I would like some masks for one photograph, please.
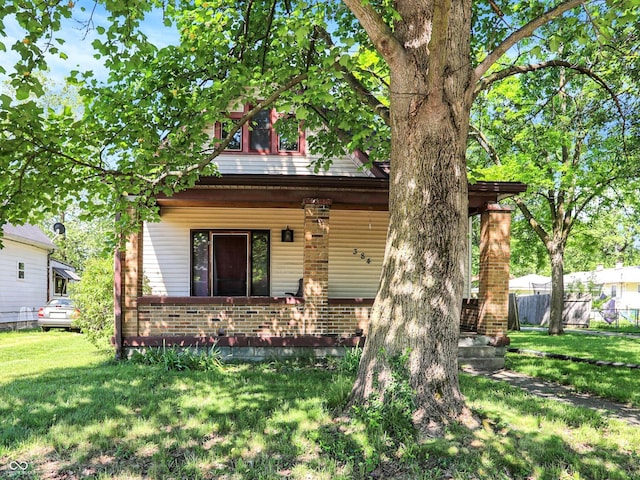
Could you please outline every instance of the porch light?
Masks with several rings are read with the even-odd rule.
[[[294,231],[287,226],[285,230],[284,228],[281,232],[281,241],[284,242],[293,242],[294,240]]]

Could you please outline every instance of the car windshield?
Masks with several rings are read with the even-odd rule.
[[[58,299],[54,299],[52,300],[47,304],[50,306],[70,306],[72,305],[72,301],[70,299],[66,298],[62,298]]]

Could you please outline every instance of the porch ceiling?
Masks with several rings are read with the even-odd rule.
[[[170,197],[160,195],[156,201],[160,207],[215,207],[231,206],[245,208],[299,208],[304,198],[327,198],[332,200],[332,209],[360,210],[365,209],[384,211],[388,209],[389,180],[385,178],[310,176],[238,175],[225,175],[221,177],[202,177],[195,187],[175,194]],[[493,203],[506,196],[511,196],[526,190],[526,185],[521,183],[501,182],[478,182],[469,186],[469,216],[481,213],[487,203]]]

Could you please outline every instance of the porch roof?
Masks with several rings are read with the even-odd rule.
[[[204,177],[192,188],[176,193],[170,197],[161,195],[156,199],[159,207],[231,206],[249,208],[299,208],[304,198],[328,198],[332,200],[332,209],[349,209],[354,210],[369,209],[383,211],[388,210],[389,178],[364,177],[263,175],[229,174],[219,177]],[[526,184],[514,182],[478,182],[469,186],[469,216],[481,213],[487,204],[496,202],[503,198],[526,191]]]

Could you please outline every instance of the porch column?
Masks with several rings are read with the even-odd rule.
[[[138,298],[142,296],[143,292],[143,237],[141,224],[139,224],[136,231],[128,235],[125,245],[125,250],[122,254],[123,259],[121,268],[122,274],[122,332],[123,336],[135,336],[139,335],[138,321]]]
[[[506,337],[508,320],[509,276],[510,246],[511,207],[497,204],[489,204],[481,216],[480,257],[479,280],[479,310],[478,333],[494,337]]]
[[[305,300],[306,322],[304,334],[319,334],[328,333],[328,296],[329,274],[329,227],[331,199],[305,198],[303,202],[304,216],[303,286],[303,291]]]

